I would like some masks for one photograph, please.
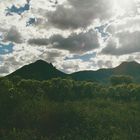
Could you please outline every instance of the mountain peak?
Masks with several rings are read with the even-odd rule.
[[[47,62],[41,59],[38,60],[33,63],[47,63]]]
[[[77,73],[73,73],[69,75],[66,74],[62,72],[55,68],[52,64],[47,62],[43,60],[38,60],[28,65],[24,66],[23,67],[19,69],[7,76],[7,77],[11,78],[14,76],[19,76],[24,79],[44,80],[46,80],[54,78],[60,77],[64,78],[68,76],[72,77],[73,79],[80,80],[87,80],[94,81],[107,82],[109,78],[113,75],[129,75],[135,78],[135,81],[140,81],[140,74],[139,76],[140,68],[140,64],[137,62],[136,61],[126,62],[121,63],[119,66],[112,69],[107,69],[95,71],[82,71]]]
[[[136,61],[131,61],[127,62],[129,61],[125,61],[121,63],[123,64],[121,65],[126,64],[127,65],[132,64],[140,64]]]
[[[30,79],[41,80],[45,80],[58,77],[62,77],[65,76],[65,73],[62,72],[56,69],[52,64],[47,62],[43,60],[39,60],[35,61],[35,62],[28,65],[26,65],[14,72],[7,76],[9,77],[16,76],[14,75],[19,76],[24,79]]]
[[[125,62],[127,61],[123,62],[117,67],[127,67],[132,68],[136,66],[139,66],[139,63],[135,61],[133,61]]]
[[[31,64],[40,64],[47,65],[47,64],[52,66],[52,63],[49,63],[41,59],[39,60],[38,60]]]

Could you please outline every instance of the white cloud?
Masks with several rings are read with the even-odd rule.
[[[5,9],[14,5],[18,7],[23,6],[26,2],[26,0],[18,1],[20,0],[4,0],[0,2],[0,33],[3,37],[1,42],[13,42],[15,46],[14,47],[14,51],[12,53],[2,56],[0,67],[0,71],[1,75],[11,72],[24,65],[32,62],[38,59],[43,59],[54,64],[58,68],[64,71],[68,72],[72,72],[87,69],[96,69],[106,67],[112,67],[117,65],[123,61],[135,60],[140,61],[139,55],[140,49],[139,45],[140,43],[139,39],[140,37],[140,5],[139,7],[140,0],[58,0],[58,4],[51,3],[46,0],[31,0],[31,9],[25,12],[21,15],[13,14],[13,16],[6,16]],[[28,44],[28,40],[32,38],[40,38],[48,39],[58,34],[62,36],[60,42],[58,42],[54,39],[58,44],[54,48],[43,46],[32,46]],[[106,23],[108,24],[107,29],[104,30],[109,33],[110,37],[105,41],[99,36],[95,33],[89,36],[88,31],[95,27],[95,23],[100,26]],[[93,50],[97,53],[97,57],[93,58],[88,62],[83,61],[82,59],[72,60],[67,60],[65,56],[73,56],[74,53],[86,53]],[[26,27],[26,23],[31,17],[35,17],[38,21],[32,26]],[[84,46],[85,43],[86,47],[82,49],[76,46]],[[12,33],[13,36],[7,35]],[[102,50],[102,54],[100,53]]]

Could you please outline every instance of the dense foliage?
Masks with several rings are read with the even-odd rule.
[[[140,139],[140,85],[129,82],[128,82],[124,76],[125,81],[117,84],[108,85],[102,85],[98,83],[82,81],[75,81],[71,79],[63,79],[57,78],[50,80],[45,81],[25,80],[21,79],[18,77],[14,77],[13,79],[9,80],[5,78],[0,78],[0,140],[73,140],[136,140]],[[118,79],[113,77],[112,81]]]
[[[121,76],[112,76],[110,79],[112,85],[117,85],[124,84],[128,84],[133,83],[133,78],[130,76],[125,76],[121,75],[123,76],[119,75]]]

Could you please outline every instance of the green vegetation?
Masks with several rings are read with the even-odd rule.
[[[121,75],[123,76],[112,76],[110,82],[111,80],[111,84],[114,85],[126,84],[130,84],[133,83],[133,78],[130,76],[125,76]]]
[[[27,80],[20,79],[19,77],[14,77],[10,80],[3,78],[0,79],[0,140],[73,140],[136,140],[140,139],[140,84],[129,83],[126,79],[131,80],[127,77],[123,77],[126,81],[122,83],[105,86],[98,83],[82,81],[76,81],[69,79],[65,79],[57,78],[45,81]],[[114,77],[113,77],[115,81],[119,77]]]

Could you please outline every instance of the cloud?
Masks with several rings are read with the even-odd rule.
[[[92,70],[94,69],[94,64],[91,62],[87,62],[80,60],[82,59],[77,59],[75,60],[68,60],[60,62],[60,67],[58,68],[62,71],[63,71],[67,73],[72,73],[73,72],[85,70],[85,69]]]
[[[121,55],[131,54],[133,53],[140,52],[140,39],[139,41],[140,36],[140,32],[138,31],[133,32],[125,31],[123,32],[118,33],[114,36],[116,37],[111,37],[108,42],[106,47],[103,49],[101,53],[106,54],[112,55],[116,55],[120,56]]]
[[[140,61],[140,56],[139,58],[140,50],[139,46],[140,16],[140,8],[136,1],[137,0],[58,0],[58,4],[53,4],[46,0],[31,0],[29,4],[26,0],[19,1],[17,0],[4,0],[0,2],[0,18],[1,16],[0,25],[0,43],[3,45],[0,49],[0,55],[3,59],[0,64],[1,72],[9,73],[17,69],[26,64],[33,62],[38,59],[43,59],[54,64],[58,68],[66,72],[72,72],[81,70],[90,69],[94,70],[100,68],[115,67],[123,61],[130,60],[134,59]],[[5,10],[7,7],[12,8],[12,6],[15,6],[15,11],[11,12],[12,16],[5,16],[6,12]],[[14,44],[14,47],[3,46],[11,44],[10,43]],[[97,55],[90,55],[93,51]],[[28,4],[26,9],[24,4]],[[91,29],[97,29],[95,31]]]
[[[111,1],[109,0],[106,1],[102,0],[68,0],[69,5],[64,4],[62,5],[58,5],[55,11],[51,11],[47,13],[47,18],[49,23],[58,28],[65,29],[70,29],[85,28],[91,24],[96,19],[100,19],[102,20],[111,17],[112,15],[111,11],[107,9],[111,9]]]
[[[136,15],[138,16],[130,17],[126,17],[121,20],[119,18],[118,20],[113,22],[108,25],[105,32],[109,34],[109,36],[106,42],[105,42],[106,44],[104,48],[103,48],[101,52],[102,54],[111,55],[119,56],[124,55],[128,55],[126,54],[132,55],[134,53],[140,52],[140,45],[139,47],[140,41],[139,42],[140,32],[140,24],[139,26],[140,20],[140,16]]]
[[[96,65],[98,66],[96,67],[102,68],[106,68],[104,67],[111,68],[112,68],[112,61],[108,60],[98,60]]]
[[[3,65],[5,66],[0,66],[0,76],[3,76],[11,71],[9,71],[9,66],[7,66]]]
[[[0,67],[0,71],[1,71],[0,75],[6,75],[18,69],[23,66],[32,62],[33,62],[39,58],[38,56],[43,53],[39,51],[36,50],[36,49],[29,47],[31,48],[25,47],[20,47],[20,44],[16,44],[18,45],[14,46],[14,51],[8,54],[2,55],[0,57],[0,62],[1,60]],[[4,72],[4,68],[6,69]],[[22,45],[25,46],[25,45],[26,44]]]
[[[59,62],[63,61],[67,55],[68,55],[70,54],[66,51],[64,51],[56,49],[48,49],[44,50],[44,51],[40,56],[40,58],[42,58],[48,62],[51,63],[55,64],[59,64]]]
[[[40,45],[38,46],[46,45],[46,46],[50,44],[51,44],[53,48],[61,49],[63,50],[67,50],[71,52],[72,53],[84,53],[98,48],[99,46],[98,38],[97,34],[94,30],[90,30],[90,31],[83,33],[85,32],[78,33],[80,34],[74,33],[72,34],[66,38],[58,34],[56,35],[51,36],[49,39],[44,38],[40,39],[42,38],[35,39],[31,39],[27,42],[29,42],[29,44],[34,45]]]
[[[127,17],[122,19],[118,19],[117,21],[110,23],[106,29],[106,32],[111,33],[109,34],[114,35],[119,32],[128,31],[132,32],[136,31],[140,31],[140,23],[139,25],[140,21],[140,16],[136,16],[132,17]]]
[[[20,67],[22,62],[18,62],[16,58],[16,56],[8,55],[6,55],[1,58],[3,59],[2,62],[3,62],[0,66],[0,76],[3,76],[8,74],[12,72],[18,68]]]
[[[13,26],[5,33],[4,38],[4,40],[5,42],[10,41],[16,43],[22,43],[23,40],[22,39],[21,35],[15,26]]]
[[[68,50],[73,53],[84,53],[98,48],[99,46],[98,37],[96,32],[92,30],[89,31],[84,33],[83,32],[78,34],[75,33],[70,35],[68,38],[63,38],[63,37],[59,35],[55,35],[50,39],[53,44],[53,45],[55,48]]]
[[[29,39],[28,42],[30,45],[35,45],[42,46],[46,46],[50,43],[49,39],[45,38],[37,38],[33,39]]]
[[[119,18],[130,17],[137,15],[138,13],[139,4],[134,0],[122,0],[124,1],[118,0],[105,0],[107,1],[101,0],[67,0],[67,3],[63,3],[63,5],[58,5],[55,10],[51,11],[49,11],[46,13],[46,17],[49,23],[54,26],[58,28],[65,29],[69,29],[86,28],[98,19],[99,20],[102,22],[103,21],[107,21],[113,19]]]

